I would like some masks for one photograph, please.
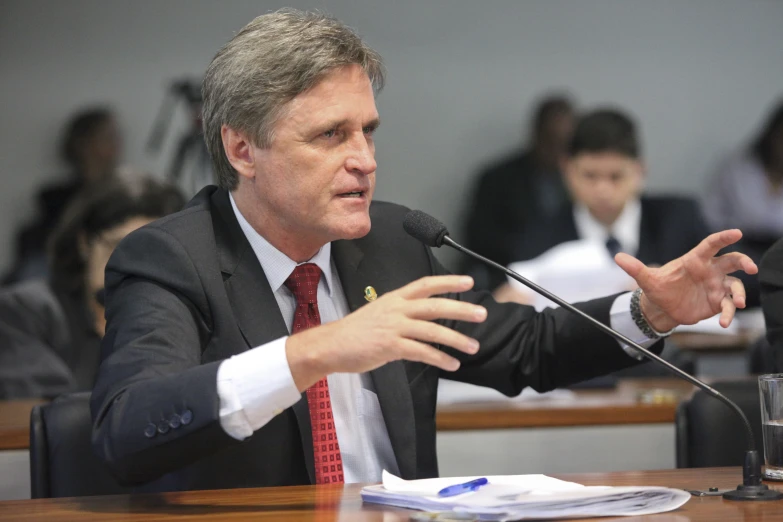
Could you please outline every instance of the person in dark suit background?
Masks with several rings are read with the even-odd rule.
[[[405,208],[389,203],[371,202],[375,184],[374,132],[380,122],[374,98],[384,79],[381,57],[341,22],[322,15],[286,9],[256,18],[221,49],[208,67],[203,86],[205,136],[221,186],[204,188],[183,211],[131,233],[115,250],[106,268],[107,331],[102,345],[104,357],[92,396],[93,448],[119,480],[166,490],[379,481],[382,468],[409,479],[436,476],[435,411],[438,378],[447,372],[450,378],[495,388],[512,396],[527,386],[543,391],[635,364],[635,353],[561,309],[536,313],[531,307],[496,303],[487,292],[471,292],[471,278],[446,274],[427,247],[401,231]],[[726,273],[757,268],[741,253],[715,258],[716,250],[739,239],[739,231],[726,231],[709,237],[681,260],[656,270],[630,256],[618,254],[617,263],[641,284],[642,289],[581,304],[582,310],[658,351],[661,338],[670,328],[721,312],[724,326],[743,303],[742,285]]]
[[[177,190],[146,175],[132,173],[97,182],[74,198],[64,213],[52,236],[49,251],[50,276],[45,279],[34,279],[15,284],[0,291],[0,399],[53,397],[66,392],[92,389],[100,358],[100,341],[105,329],[104,308],[99,296],[104,286],[103,276],[106,263],[115,245],[131,231],[157,218],[181,209],[184,202]]]
[[[67,125],[60,146],[60,156],[69,168],[68,179],[63,182],[54,183],[41,188],[36,197],[38,205],[38,215],[18,232],[15,239],[15,256],[11,268],[3,277],[3,284],[7,285],[24,280],[46,277],[48,273],[46,247],[50,234],[58,224],[65,209],[81,190],[105,179],[114,173],[122,152],[122,143],[116,119],[112,111],[105,107],[92,107],[83,110],[72,116]]]
[[[464,229],[465,245],[478,253],[505,265],[515,260],[511,248],[513,239],[524,233],[528,226],[548,222],[570,198],[562,178],[561,169],[574,123],[575,115],[573,104],[567,96],[553,95],[542,99],[536,106],[530,127],[530,146],[488,167],[482,171],[468,201]],[[478,289],[492,289],[500,282],[498,276],[484,265],[467,258],[462,264],[461,271],[474,277]]]
[[[662,265],[683,255],[697,245],[709,232],[696,201],[686,197],[644,195],[643,191],[647,175],[643,160],[637,126],[630,115],[618,108],[597,109],[580,118],[571,139],[563,169],[566,182],[572,200],[549,219],[534,224],[510,241],[514,262],[537,257],[558,244],[579,239],[593,239],[606,244],[610,256],[622,251],[633,255],[646,264]]]
[[[619,108],[601,108],[582,115],[577,122],[568,147],[568,153],[563,165],[564,178],[572,200],[564,204],[556,214],[545,221],[532,224],[510,242],[514,261],[524,261],[538,257],[559,244],[582,239],[606,244],[607,255],[613,257],[619,252],[630,253],[646,264],[661,266],[680,257],[696,246],[709,232],[696,201],[685,197],[643,195],[643,188],[647,177],[637,125],[629,114]],[[692,359],[669,342],[663,354],[664,358],[687,371],[693,371]],[[499,300],[529,302],[529,296],[519,294],[506,283],[496,288],[495,295]],[[663,368],[648,366],[619,371],[618,376],[639,376],[668,375]]]

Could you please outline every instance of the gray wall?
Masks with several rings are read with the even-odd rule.
[[[378,135],[378,197],[428,210],[458,230],[461,207],[477,167],[521,142],[528,105],[547,88],[567,88],[585,106],[614,101],[632,110],[642,123],[653,189],[697,193],[718,159],[745,141],[783,88],[783,2],[740,0],[600,0],[498,1],[333,0],[287,2],[295,7],[320,7],[353,25],[386,57],[390,82],[378,101],[384,125]],[[7,263],[13,229],[31,216],[34,187],[63,173],[54,150],[63,121],[74,108],[97,101],[111,103],[120,115],[127,142],[126,161],[161,173],[167,162],[150,156],[143,149],[168,78],[201,73],[219,46],[252,17],[285,4],[271,1],[206,1],[0,0],[0,174],[4,182],[0,197],[0,268]]]

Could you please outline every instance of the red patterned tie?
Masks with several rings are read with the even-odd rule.
[[[306,391],[310,414],[313,442],[316,484],[344,483],[344,478],[340,450],[333,418],[327,378],[324,377]],[[297,303],[292,330],[292,334],[321,324],[317,301],[317,290],[322,270],[316,265],[309,262],[296,267],[284,284],[294,295]]]

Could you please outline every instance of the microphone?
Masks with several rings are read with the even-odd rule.
[[[777,500],[783,498],[783,493],[771,489],[762,482],[761,463],[750,423],[741,409],[732,401],[716,390],[700,380],[678,368],[654,353],[585,313],[559,297],[513,271],[464,247],[450,238],[447,227],[432,216],[418,210],[408,211],[404,219],[403,228],[408,234],[430,247],[439,247],[446,245],[455,249],[503,272],[510,277],[582,318],[590,322],[597,328],[620,342],[632,347],[648,358],[665,367],[672,373],[701,389],[730,407],[739,415],[743,422],[748,434],[750,448],[746,453],[743,466],[743,483],[735,489],[724,493],[722,497],[731,500]]]

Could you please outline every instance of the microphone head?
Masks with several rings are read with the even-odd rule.
[[[441,247],[445,236],[449,235],[447,228],[444,224],[431,216],[419,210],[412,210],[407,213],[404,219],[403,227],[406,232],[429,247]]]

